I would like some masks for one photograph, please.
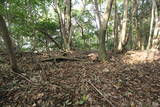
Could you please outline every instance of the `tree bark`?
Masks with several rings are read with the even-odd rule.
[[[128,0],[124,0],[124,14],[122,22],[122,28],[119,40],[118,49],[118,50],[122,51],[124,47],[123,46],[125,43],[125,41],[127,29],[128,15],[128,5],[129,1]]]
[[[153,31],[154,19],[155,15],[154,17],[155,8],[153,4],[152,5],[152,9],[151,16],[150,29],[149,39],[148,40],[147,49],[150,49],[152,44],[151,41],[152,41]]]
[[[108,4],[107,2],[105,13],[103,14],[101,20],[100,17],[99,10],[97,10],[98,8],[98,3],[95,2],[96,11],[98,12],[96,12],[99,22],[99,27],[100,25],[98,37],[99,41],[99,58],[101,61],[105,61],[106,55],[107,57],[106,53],[105,42],[105,38],[106,34],[107,26],[109,19],[111,11],[112,5],[114,0],[108,0]]]
[[[132,0],[132,3],[130,3],[130,8],[131,6],[130,15],[131,13],[130,18],[130,20],[129,25],[130,23],[129,30],[129,39],[130,49],[133,49],[135,44],[134,43],[135,36],[133,34],[133,25],[134,27],[137,22],[138,21],[134,21],[134,16],[136,19],[137,13],[138,4],[137,0]]]
[[[117,49],[118,45],[118,17],[117,13],[118,15],[117,10],[117,0],[115,0],[114,3],[114,41],[115,39],[114,45],[115,51]]]
[[[99,28],[100,28],[101,22],[101,15],[99,11],[99,7],[98,2],[99,1],[95,0],[94,1],[96,12],[96,16],[97,14]]]
[[[12,41],[10,37],[9,32],[7,28],[6,23],[3,17],[3,16],[0,15],[0,32],[2,33],[2,37],[5,43],[8,53],[9,59],[10,59],[11,69],[15,72],[19,72],[19,70],[17,64],[15,53],[12,45]]]
[[[158,13],[158,9],[156,0],[152,0],[152,11],[151,20],[150,29],[150,33],[147,46],[147,49],[152,49],[150,48],[155,49],[156,49],[160,48],[159,44],[160,46],[160,19]]]
[[[69,51],[71,48],[70,44],[71,45],[72,30],[71,27],[71,0],[64,0],[64,4],[63,13],[61,10],[57,2],[56,4],[56,8],[59,19],[60,26],[60,30],[63,41],[63,46],[64,50]]]
[[[158,15],[158,11],[157,4],[155,0],[152,0],[152,4],[154,9],[155,9],[154,13],[155,17],[154,22],[155,22],[153,35],[152,42],[152,47],[153,49],[157,49],[160,48],[159,44],[160,38],[160,19]]]

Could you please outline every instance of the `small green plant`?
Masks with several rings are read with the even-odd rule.
[[[83,95],[79,102],[80,105],[82,105],[88,100],[89,96],[90,95]]]

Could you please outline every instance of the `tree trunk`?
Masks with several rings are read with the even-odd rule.
[[[136,39],[135,43],[136,49],[140,50],[141,48],[141,40],[142,42],[141,38],[142,40],[141,35],[142,37],[138,24],[138,20],[136,20],[136,27],[135,25],[136,29],[135,27],[136,31]]]
[[[122,28],[119,40],[118,49],[118,50],[122,51],[124,47],[123,46],[125,43],[126,34],[127,30],[127,26],[128,16],[128,5],[129,1],[128,0],[124,0],[124,14],[122,24]]]
[[[98,2],[99,1],[95,0],[94,1],[96,12],[97,17],[98,21],[98,28],[100,28],[101,22],[101,15],[99,11],[99,7]]]
[[[107,7],[106,5],[106,10],[102,17],[102,19],[100,19],[100,17],[99,10],[97,10],[98,8],[98,4],[99,3],[95,2],[96,11],[99,22],[99,26],[100,26],[98,37],[99,41],[99,58],[101,61],[105,61],[106,55],[107,57],[106,53],[105,42],[105,38],[106,34],[107,26],[109,19],[111,11],[112,5],[114,0],[108,0]]]
[[[151,41],[152,41],[153,31],[154,19],[155,15],[154,17],[155,8],[153,3],[152,6],[152,10],[151,19],[150,28],[150,32],[147,46],[147,49],[150,49],[152,44]]]
[[[152,48],[154,49],[158,49],[159,48],[160,34],[160,20],[158,15],[158,11],[157,4],[155,0],[152,0],[152,4],[154,9],[155,9],[154,13],[155,17],[154,22],[155,22],[153,35],[152,42]]]
[[[133,27],[136,23],[135,24],[134,17],[132,16],[137,16],[137,12],[138,4],[137,0],[133,0],[131,4],[130,2],[131,7],[130,14],[131,14],[130,17],[130,21],[129,25],[130,23],[129,30],[129,39],[130,49],[133,49],[134,47],[134,42],[135,36],[133,34]]]
[[[71,45],[72,30],[71,27],[71,0],[64,0],[64,5],[63,12],[61,11],[60,4],[59,6],[57,2],[56,6],[57,4],[57,11],[59,19],[60,26],[60,30],[63,41],[63,46],[64,50],[69,51],[71,48],[70,44]]]
[[[9,32],[7,28],[6,23],[3,17],[3,16],[0,15],[0,32],[2,33],[2,37],[5,43],[8,53],[10,61],[11,67],[11,69],[15,72],[19,72],[19,70],[17,64],[16,58],[12,44],[11,38],[10,37]]]
[[[114,41],[115,39],[114,45],[115,51],[117,49],[118,45],[118,17],[117,13],[118,15],[117,11],[117,7],[116,0],[114,2]]]

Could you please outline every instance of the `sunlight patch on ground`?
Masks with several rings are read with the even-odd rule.
[[[128,51],[124,57],[125,62],[130,64],[134,64],[143,63],[155,61],[160,61],[160,51],[156,50],[146,50],[144,51]]]

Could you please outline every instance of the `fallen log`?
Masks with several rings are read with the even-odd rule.
[[[62,56],[57,56],[57,57],[46,59],[41,61],[41,62],[45,62],[52,61],[56,62],[69,61],[82,61],[82,59],[74,58]]]

